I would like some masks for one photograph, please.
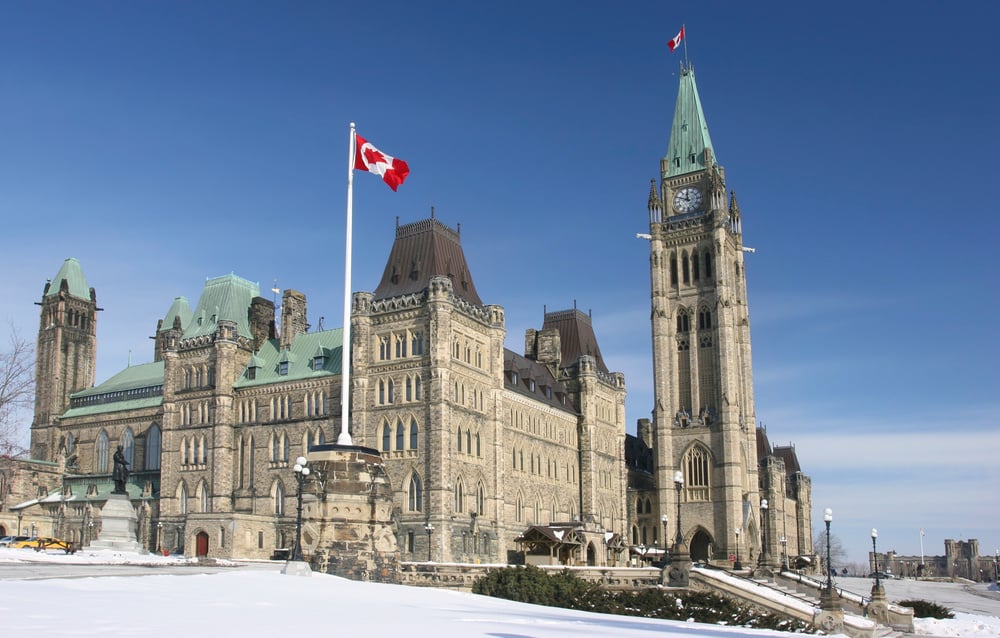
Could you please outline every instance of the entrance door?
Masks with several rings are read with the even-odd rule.
[[[207,532],[201,531],[196,536],[196,557],[207,557],[208,553],[208,546],[209,538]]]
[[[709,560],[711,539],[708,534],[702,530],[698,530],[692,538],[690,546],[690,555],[692,560],[696,562],[708,562]]]

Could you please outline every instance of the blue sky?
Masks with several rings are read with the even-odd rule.
[[[854,560],[864,559],[871,527],[880,528],[880,548],[919,555],[921,526],[927,555],[943,553],[943,538],[979,538],[984,555],[1000,547],[998,387],[996,150],[1000,140],[995,38],[1000,6],[989,2],[779,3],[679,2],[348,3],[334,2],[0,2],[0,123],[0,217],[6,221],[0,267],[7,281],[0,319],[33,337],[42,288],[66,257],[78,257],[100,303],[98,381],[132,362],[151,361],[153,330],[177,294],[196,300],[205,278],[234,272],[251,280],[306,292],[312,325],[341,326],[348,123],[382,150],[408,161],[412,174],[396,194],[371,175],[355,175],[354,291],[376,288],[397,223],[435,216],[460,231],[474,281],[484,302],[505,306],[509,348],[522,352],[524,329],[541,327],[544,308],[590,310],[606,362],[627,377],[629,430],[652,409],[647,245],[634,234],[648,231],[647,190],[665,154],[683,51],[669,53],[664,43],[684,24],[713,143],[743,212],[750,303],[757,412],[774,444],[793,443],[813,486],[816,527],[826,506],[834,509],[834,530]]]

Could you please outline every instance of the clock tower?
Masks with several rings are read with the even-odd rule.
[[[751,348],[740,212],[734,193],[728,196],[724,169],[717,162],[697,88],[693,68],[682,66],[668,149],[660,164],[660,182],[652,181],[648,203],[650,230],[651,313],[654,371],[654,444],[656,485],[660,512],[671,519],[667,535],[671,541],[679,536],[690,551],[692,559],[726,563],[728,557],[738,553],[745,561],[760,553],[758,465],[751,360]]]

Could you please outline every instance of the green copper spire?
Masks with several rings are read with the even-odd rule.
[[[714,151],[697,89],[693,68],[682,66],[679,88],[667,154],[664,158],[663,177],[672,177],[700,170],[716,165]]]
[[[51,282],[43,296],[52,296],[58,294],[64,281],[66,282],[68,293],[73,296],[86,300],[90,300],[90,294],[89,287],[85,278],[79,261],[75,258],[68,258],[63,263],[56,276]]]

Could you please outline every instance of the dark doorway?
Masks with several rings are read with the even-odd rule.
[[[196,534],[196,557],[207,557],[208,551],[209,535],[203,531]]]
[[[692,561],[699,562],[708,562],[710,554],[711,540],[710,536],[702,530],[698,530],[692,538],[690,546],[690,554]]]
[[[588,543],[587,550],[587,566],[596,566],[596,551],[593,543]]]

